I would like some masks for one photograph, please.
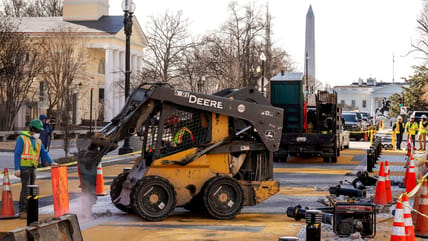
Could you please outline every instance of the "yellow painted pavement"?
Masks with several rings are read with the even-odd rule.
[[[104,240],[127,241],[151,240],[155,241],[160,240],[257,240],[277,240],[282,236],[296,236],[304,224],[304,221],[297,222],[293,219],[289,218],[284,214],[241,214],[230,220],[218,220],[207,218],[202,218],[183,213],[178,214],[174,214],[161,222],[147,222],[143,221],[129,222],[113,222],[94,227],[83,231],[84,240]],[[233,232],[230,227],[234,227]]]
[[[329,175],[327,174],[334,175],[346,175],[344,174],[354,171],[350,169],[337,169],[317,168],[274,168],[274,172],[277,173],[297,173],[316,174],[324,174]]]
[[[281,187],[279,193],[278,192],[279,195],[296,196],[324,196],[329,195],[329,192],[325,191],[320,191],[315,188],[305,187]]]
[[[287,158],[287,163],[303,163],[310,164],[319,163],[323,163],[323,158],[319,157],[292,157],[288,159]],[[352,164],[357,165],[359,164],[359,160],[354,160],[354,155],[352,154],[345,154],[338,157],[337,165],[338,164]]]

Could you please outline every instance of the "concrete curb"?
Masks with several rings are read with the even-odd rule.
[[[102,163],[108,163],[125,160],[130,157],[133,157],[137,155],[141,154],[141,151],[135,151],[137,152],[127,153],[129,154],[117,155],[113,156],[105,157],[102,158]],[[51,169],[50,165],[49,167],[47,167],[37,168],[37,171],[47,171]],[[73,166],[77,165],[77,161],[74,161],[72,162],[60,165],[69,166]]]

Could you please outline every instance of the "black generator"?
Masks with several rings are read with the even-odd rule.
[[[334,207],[334,231],[338,236],[343,237],[351,235],[352,233],[359,232],[363,238],[371,238],[375,236],[376,232],[376,219],[375,206],[371,203],[345,203],[337,202]]]

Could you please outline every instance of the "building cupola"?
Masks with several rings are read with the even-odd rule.
[[[104,15],[108,15],[109,9],[109,0],[63,0],[63,21],[80,21],[97,20]]]

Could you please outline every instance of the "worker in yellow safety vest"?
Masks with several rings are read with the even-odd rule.
[[[413,115],[412,115],[409,122],[407,122],[405,127],[407,132],[408,132],[408,138],[411,138],[413,147],[415,148],[415,137],[418,131],[418,124],[415,120],[415,116]]]
[[[22,131],[16,141],[15,149],[14,153],[15,175],[21,179],[21,188],[19,204],[19,218],[27,218],[27,200],[28,192],[27,185],[34,185],[36,178],[36,169],[39,164],[39,158],[41,159],[42,163],[50,165],[55,164],[39,138],[41,132],[44,130],[42,121],[38,119],[34,119],[29,123],[30,131]]]
[[[428,124],[427,117],[426,115],[422,115],[421,118],[421,120],[419,124],[419,134],[418,141],[420,146],[419,150],[426,150],[426,139]]]
[[[396,138],[396,149],[399,150],[401,149],[401,144],[403,136],[404,131],[404,123],[401,121],[403,120],[401,116],[399,116],[397,117],[397,121],[393,126],[393,131],[395,132]]]
[[[193,135],[191,131],[186,127],[182,127],[175,135],[173,138],[172,142],[176,144],[180,144],[184,143],[186,144],[190,141],[193,142]],[[185,141],[183,140],[186,135],[187,139],[186,137]]]

